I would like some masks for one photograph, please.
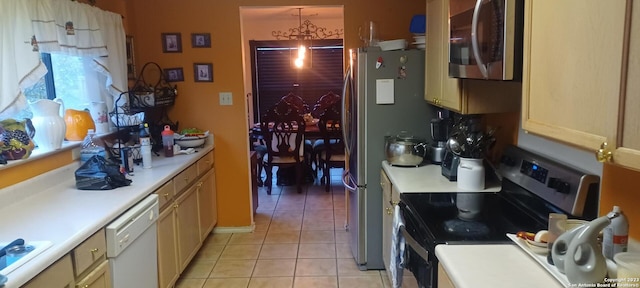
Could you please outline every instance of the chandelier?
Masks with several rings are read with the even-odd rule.
[[[272,31],[272,35],[278,40],[288,39],[291,40],[297,40],[297,52],[295,56],[294,63],[295,67],[300,68],[304,66],[305,59],[307,55],[307,50],[309,50],[309,58],[311,58],[311,50],[312,41],[315,39],[340,38],[343,34],[343,29],[335,29],[331,31],[324,27],[319,27],[307,19],[302,22],[301,11],[304,8],[295,8],[298,9],[298,14],[292,16],[298,16],[298,27],[289,28],[287,32],[279,31]],[[308,45],[304,44],[308,41]]]

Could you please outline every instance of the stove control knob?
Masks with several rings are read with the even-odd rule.
[[[550,177],[547,186],[556,190],[557,192],[565,194],[569,194],[570,192],[570,184],[559,179],[558,178]]]

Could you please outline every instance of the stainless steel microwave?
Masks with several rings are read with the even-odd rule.
[[[449,26],[450,30],[449,49],[449,77],[462,78],[496,80],[517,80],[521,78],[522,68],[523,7],[523,0],[449,0]]]

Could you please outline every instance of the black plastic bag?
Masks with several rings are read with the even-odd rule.
[[[132,181],[126,178],[123,173],[121,173],[119,165],[111,162],[99,155],[95,155],[88,160],[79,168],[75,172],[76,188],[82,190],[109,190],[124,186],[128,186]]]

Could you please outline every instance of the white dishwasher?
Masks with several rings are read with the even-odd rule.
[[[120,216],[106,227],[107,253],[111,270],[112,286],[118,288],[125,287],[148,288],[158,288],[157,255],[157,222],[159,211],[157,194],[152,194],[138,203]]]

